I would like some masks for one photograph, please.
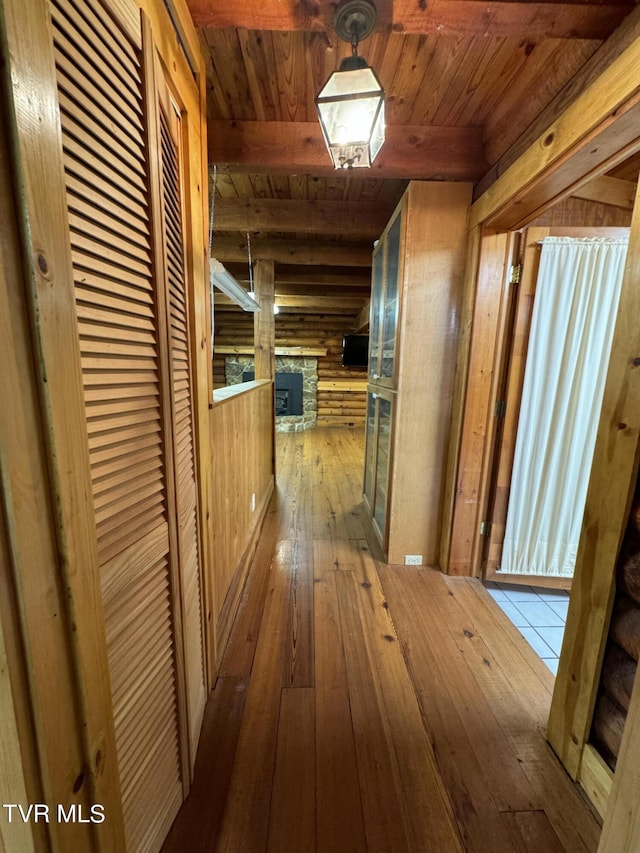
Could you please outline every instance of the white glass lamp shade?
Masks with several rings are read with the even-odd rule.
[[[220,261],[212,257],[210,260],[210,288],[215,287],[223,293],[235,303],[247,311],[254,313],[260,311],[260,306],[255,300],[254,294],[246,291],[227,270]],[[213,301],[213,290],[212,295]]]
[[[351,70],[340,70],[333,73],[317,97],[316,104],[323,135],[335,168],[370,167],[383,144],[385,136],[384,92],[372,69],[366,66]]]

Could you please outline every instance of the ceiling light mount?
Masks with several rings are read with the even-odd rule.
[[[357,52],[359,42],[369,36],[374,30],[376,21],[376,10],[372,0],[342,0],[334,13],[334,26],[338,36],[351,44],[353,54],[343,60],[338,71],[333,73],[316,98],[316,105],[323,136],[335,168],[370,167],[383,144],[385,135],[384,102],[384,92],[374,72]]]
[[[339,38],[354,45],[354,38],[356,41],[356,49],[358,43],[370,36],[375,27],[377,16],[376,8],[370,0],[343,0],[335,10],[333,23],[335,31]]]

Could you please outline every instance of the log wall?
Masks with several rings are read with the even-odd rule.
[[[611,768],[615,770],[640,655],[640,484],[639,480],[616,570],[616,594],[595,708],[590,740]]]
[[[332,314],[282,313],[275,317],[275,347],[301,347],[326,349],[326,354],[318,357],[318,426],[364,426],[366,400],[366,371],[342,368],[342,336],[353,328],[357,313]],[[217,352],[215,347],[222,346],[246,347],[253,346],[253,315],[237,310],[218,311],[215,318],[213,373],[215,389],[225,386],[225,355]]]

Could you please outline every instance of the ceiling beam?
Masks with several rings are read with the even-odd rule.
[[[238,28],[269,31],[328,30],[332,19],[331,3],[326,0],[312,3],[295,0],[286,0],[278,2],[270,2],[263,0],[245,0],[235,3],[228,0],[187,0],[187,5],[191,13],[194,23],[198,27],[225,28]]]
[[[214,226],[216,231],[271,232],[338,235],[376,238],[382,233],[393,210],[394,205],[375,205],[351,202],[292,199],[220,198],[216,200]]]
[[[340,286],[339,288],[319,287],[316,285],[280,285],[276,280],[276,296],[307,296],[312,297],[320,295],[328,296],[330,295],[335,298],[346,296],[358,297],[362,299],[368,298],[370,293],[370,283],[368,287],[360,287]]]
[[[355,272],[351,275],[347,274],[335,275],[315,273],[311,269],[309,277],[300,273],[293,275],[289,275],[276,272],[276,282],[278,286],[285,287],[298,287],[303,286],[311,288],[321,287],[336,288],[342,288],[346,287],[357,288],[369,288],[371,284],[371,275],[367,272]]]
[[[416,0],[379,0],[378,30],[390,28],[395,32],[444,35],[470,37],[474,36],[543,38],[547,36],[558,38],[604,39],[615,29],[633,6],[631,2],[578,3],[574,2],[513,2],[509,0],[431,0],[427,3]],[[293,31],[298,30],[318,30],[333,31],[332,21],[335,4],[332,0],[278,0],[245,0],[235,3],[224,0],[186,0],[196,26],[217,28],[234,27],[255,30]]]
[[[307,287],[311,290],[322,288],[370,288],[371,282],[370,272],[359,267],[354,268],[351,272],[343,271],[336,273],[323,267],[316,268],[310,267],[303,267],[297,272],[287,272],[276,269],[275,276],[276,287],[285,288],[281,292],[287,292],[287,288]],[[247,259],[243,262],[227,262],[225,265],[229,272],[240,282],[246,282],[249,278]]]
[[[329,296],[317,295],[313,296],[303,295],[277,295],[275,302],[282,313],[307,312],[325,314],[358,313],[362,308],[367,296]],[[233,309],[238,306],[227,296],[216,292],[214,296],[214,309]]]
[[[356,243],[346,242],[312,241],[273,239],[252,239],[251,244],[252,259],[274,259],[276,263],[285,265],[340,266],[371,267],[373,246],[372,241],[364,241]],[[245,235],[237,238],[215,236],[212,248],[213,256],[223,262],[247,262],[248,255]]]
[[[571,194],[575,197],[618,207],[629,210],[633,210],[636,191],[636,183],[607,176],[601,176],[578,188]]]
[[[209,121],[208,126],[208,161],[228,171],[292,175],[299,173],[308,173],[318,176],[334,176],[336,171],[331,164],[318,122],[238,121]],[[481,127],[444,127],[391,125],[386,128],[386,141],[373,165],[362,172],[366,177],[435,180],[475,180],[485,174],[487,167],[483,147]],[[349,174],[358,175],[358,169]]]
[[[360,311],[363,305],[366,300],[366,296],[341,296],[335,295],[327,296],[315,295],[311,296],[303,295],[278,295],[276,301],[280,309],[287,308],[308,308],[328,313],[335,309]]]
[[[634,6],[630,3],[607,3],[598,5],[570,2],[566,3],[558,2],[485,2],[481,0],[430,0],[426,3],[415,0],[393,0],[393,30],[407,33],[434,34],[445,36],[473,36],[496,37],[525,36],[529,39],[548,37],[558,38],[603,39],[608,37]]]

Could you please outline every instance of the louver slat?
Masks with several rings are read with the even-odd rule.
[[[185,656],[191,747],[194,755],[198,738],[205,700],[204,655],[201,625],[202,612],[197,525],[197,493],[195,475],[195,461],[191,371],[189,360],[189,335],[186,281],[181,214],[181,196],[178,139],[178,119],[169,103],[169,110],[160,109],[164,227],[165,235],[170,332],[174,434],[174,449],[181,579],[185,614]],[[172,134],[170,122],[172,118],[176,127],[175,138]]]
[[[119,766],[128,853],[157,852],[182,800],[176,664],[169,546],[164,417],[158,343],[165,331],[159,328],[156,307],[161,296],[152,272],[148,174],[140,60],[136,51],[99,0],[53,0],[52,8],[77,309],[104,609]]]

